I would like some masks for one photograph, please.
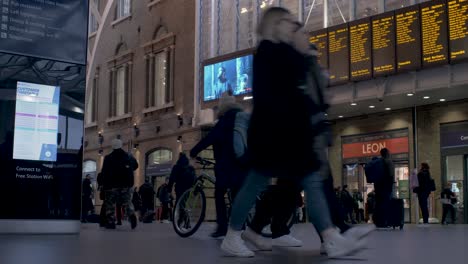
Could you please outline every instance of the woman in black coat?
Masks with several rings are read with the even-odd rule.
[[[425,227],[428,223],[429,216],[428,203],[428,198],[431,192],[431,177],[429,169],[430,169],[428,164],[426,163],[421,163],[421,167],[419,172],[418,175],[419,187],[416,188],[415,191],[418,195],[419,205],[421,209],[423,220],[424,225]]]

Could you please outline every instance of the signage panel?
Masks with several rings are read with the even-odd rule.
[[[88,21],[88,1],[78,0],[51,0],[47,1],[39,0],[0,0],[0,52],[4,52],[82,64],[86,64],[87,27],[78,25],[87,25]]]
[[[448,3],[449,31],[450,55],[450,62],[457,62],[465,60],[468,58],[468,0],[449,0]]]
[[[421,9],[422,57],[423,67],[428,67],[446,64],[448,63],[448,42],[447,23],[446,0],[434,0],[420,5]]]
[[[311,34],[309,40],[310,43],[315,45],[317,49],[318,53],[318,62],[322,68],[327,69],[328,69],[328,37],[327,30],[325,29],[323,30],[316,31],[312,33]]]
[[[362,157],[367,157],[380,156],[381,149],[385,148],[389,149],[392,154],[408,153],[409,149],[409,142],[408,137],[404,137],[400,138],[386,139],[371,141],[354,143],[348,144],[344,144],[342,149],[343,153],[343,159]]]
[[[421,68],[421,38],[420,15],[419,5],[418,7],[417,5],[395,11],[396,34],[397,68],[398,72],[417,70]]]
[[[376,77],[384,76],[395,73],[396,69],[395,50],[396,46],[395,25],[395,16],[394,12],[384,14],[373,17],[372,22],[372,47],[373,69],[373,76]]]
[[[372,53],[371,48],[371,27],[370,18],[360,19],[362,20],[354,21],[349,23],[350,52],[350,72],[352,81],[356,81],[368,79],[372,77],[372,62],[371,57]]]
[[[349,49],[349,39],[348,24],[336,26],[328,29],[328,45],[329,63],[330,85],[334,85],[343,84],[349,81],[349,74],[350,68],[348,59],[350,54]]]

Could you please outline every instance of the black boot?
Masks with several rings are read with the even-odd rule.
[[[134,229],[137,227],[137,218],[135,214],[134,214],[130,216],[129,219],[131,224],[131,228]]]

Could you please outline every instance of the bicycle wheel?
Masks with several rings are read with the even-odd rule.
[[[175,231],[179,236],[184,237],[188,237],[194,234],[198,229],[204,220],[205,216],[206,206],[206,197],[202,189],[196,187],[190,189],[183,193],[176,203],[176,205],[173,211],[173,226]]]

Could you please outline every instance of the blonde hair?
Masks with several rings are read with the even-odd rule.
[[[289,15],[290,11],[284,8],[280,7],[271,7],[265,11],[261,19],[257,28],[257,34],[263,39],[268,39],[272,40],[274,38],[273,35],[273,25],[277,23],[279,19],[280,18],[285,15]]]

